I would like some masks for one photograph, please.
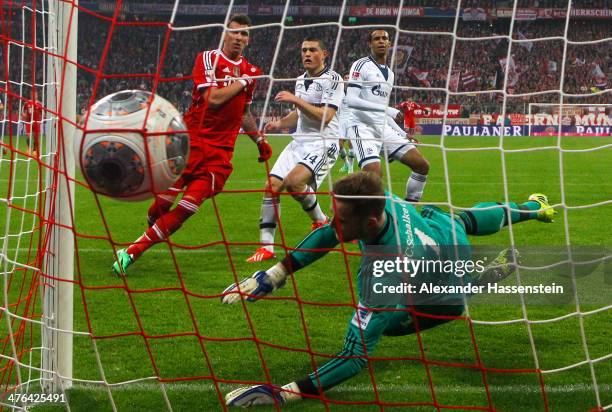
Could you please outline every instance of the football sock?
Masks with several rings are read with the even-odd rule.
[[[311,187],[307,186],[305,190],[306,194],[297,195],[293,197],[301,204],[303,209],[309,216],[313,222],[324,222],[327,218],[323,212]]]
[[[508,224],[509,217],[513,224],[523,221],[537,218],[537,212],[540,208],[540,203],[533,201],[529,201],[521,204],[513,203],[488,202],[478,203],[469,210],[462,211],[458,215],[463,222],[466,229],[466,234],[477,235],[486,235],[495,233]],[[508,207],[499,207],[487,209],[482,209],[497,205],[504,205]]]
[[[423,192],[427,179],[427,175],[423,175],[415,172],[412,172],[407,182],[406,187],[406,201],[416,202],[420,201],[423,194]]]
[[[283,389],[280,394],[285,401],[286,402],[288,402],[301,399],[300,389],[295,381],[290,383],[282,386],[281,389]]]
[[[260,225],[260,241],[265,248],[271,252],[275,251],[273,246],[277,224],[277,214],[280,219],[281,208],[280,205],[280,201],[279,197],[271,198],[264,197],[261,208]]]
[[[173,233],[181,227],[183,223],[197,211],[198,206],[190,203],[186,205],[181,201],[177,207],[158,218],[153,225],[146,230],[142,236],[138,238],[135,242],[128,247],[127,253],[131,255],[133,260],[137,259],[147,250],[154,245],[166,239]]]
[[[158,218],[168,212],[173,205],[174,201],[170,201],[164,198],[157,196],[152,204],[148,210],[148,223],[149,227],[153,225]]]

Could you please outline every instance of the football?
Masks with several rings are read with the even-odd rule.
[[[149,198],[168,189],[180,176],[187,163],[189,151],[189,137],[180,113],[170,102],[155,94],[140,90],[123,90],[109,95],[99,100],[83,115],[74,140],[75,155],[84,177],[95,192],[118,199],[128,201],[137,201]]]

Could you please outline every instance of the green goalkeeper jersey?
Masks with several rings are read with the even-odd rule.
[[[470,246],[462,223],[458,219],[453,223],[450,215],[435,207],[426,206],[420,214],[413,205],[392,194],[386,193],[388,197],[385,206],[385,224],[374,241],[369,242],[359,241],[359,246],[363,254],[359,275],[360,281],[367,264],[366,256],[374,249],[400,254],[413,260],[442,261],[470,260]],[[330,224],[310,233],[283,262],[294,272],[316,261],[338,245],[339,241],[333,226]],[[424,283],[443,285],[460,285],[470,280],[451,273],[439,271],[440,266],[431,265],[428,270],[416,274],[411,280],[418,284]],[[445,294],[441,296],[429,296],[430,301],[421,301],[420,304],[429,304],[441,299],[459,299],[461,295]],[[362,281],[359,283],[360,299]]]

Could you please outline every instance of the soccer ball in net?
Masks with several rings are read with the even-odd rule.
[[[75,139],[75,151],[82,173],[92,189],[98,193],[122,200],[133,201],[144,200],[168,189],[180,176],[187,163],[189,148],[189,139],[185,125],[179,112],[172,104],[160,96],[142,90],[125,90],[107,96],[95,103],[83,117]]]

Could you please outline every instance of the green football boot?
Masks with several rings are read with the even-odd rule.
[[[530,201],[534,201],[540,204],[540,209],[537,213],[537,220],[548,223],[554,222],[554,215],[558,213],[552,208],[548,202],[548,199],[546,195],[539,193],[535,193],[530,195],[528,199]]]
[[[127,253],[127,249],[122,249],[117,251],[117,261],[113,262],[112,269],[115,274],[119,276],[127,274],[127,269],[134,261],[131,255]]]

